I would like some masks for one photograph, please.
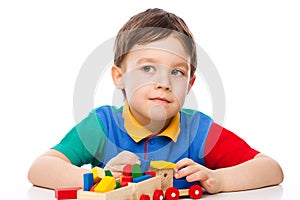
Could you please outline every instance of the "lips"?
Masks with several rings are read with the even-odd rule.
[[[170,101],[168,99],[159,97],[154,97],[156,98],[150,98],[151,101],[158,103],[170,103]]]

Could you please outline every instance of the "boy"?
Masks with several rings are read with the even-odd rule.
[[[121,108],[110,106],[103,106],[92,111],[89,116],[76,125],[64,138],[61,142],[39,157],[32,165],[28,174],[29,180],[35,185],[50,188],[82,186],[82,175],[88,171],[79,167],[86,163],[112,170],[115,177],[120,176],[123,166],[136,163],[141,164],[141,160],[164,160],[176,163],[175,178],[186,178],[188,182],[197,181],[211,194],[220,192],[253,189],[278,184],[283,181],[283,173],[278,163],[269,157],[253,149],[244,141],[231,132],[212,121],[212,119],[200,112],[181,108],[186,96],[192,87],[196,78],[194,74],[197,66],[196,46],[192,35],[183,20],[175,15],[160,9],[149,9],[134,16],[122,27],[117,36],[114,50],[115,56],[112,71],[112,78],[117,88],[122,90],[126,101]],[[43,173],[46,168],[48,173]]]

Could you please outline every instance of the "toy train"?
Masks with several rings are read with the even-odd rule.
[[[181,196],[188,196],[192,199],[200,199],[202,195],[202,187],[197,183],[189,183],[184,179],[173,179],[173,168],[171,163],[166,168],[166,162],[160,162],[161,166],[157,168],[153,167],[148,171],[144,172],[139,168],[139,165],[128,165],[124,167],[122,176],[118,180],[114,179],[110,172],[99,168],[93,168],[90,173],[84,174],[84,185],[82,189],[76,188],[76,196],[77,200],[154,200],[177,200]],[[59,194],[55,194],[58,200],[63,199]]]

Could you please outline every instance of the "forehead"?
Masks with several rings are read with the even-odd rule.
[[[144,57],[151,56],[151,55],[156,58],[155,59],[159,60],[161,56],[163,60],[167,60],[169,56],[169,58],[175,61],[177,60],[181,62],[185,62],[189,65],[190,61],[190,57],[187,52],[184,46],[178,38],[173,35],[171,35],[166,38],[156,41],[145,44],[137,44],[133,46],[129,52],[128,57],[128,59],[139,56]]]

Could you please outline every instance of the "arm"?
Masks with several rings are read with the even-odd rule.
[[[276,161],[265,155],[261,154],[257,154],[254,158],[250,160],[232,167],[222,168],[214,170],[211,170],[203,166],[196,163],[189,159],[184,159],[180,160],[177,164],[177,170],[178,170],[175,174],[175,178],[179,178],[186,177],[187,181],[200,181],[201,185],[210,193],[226,192],[252,189],[259,188],[267,186],[276,185],[283,181],[283,173],[280,166]]]
[[[28,174],[28,178],[30,182],[34,185],[51,189],[67,187],[82,187],[83,183],[83,174],[88,172],[88,170],[76,166],[71,164],[70,160],[63,154],[56,150],[51,149],[36,159],[33,163],[29,170]]]

